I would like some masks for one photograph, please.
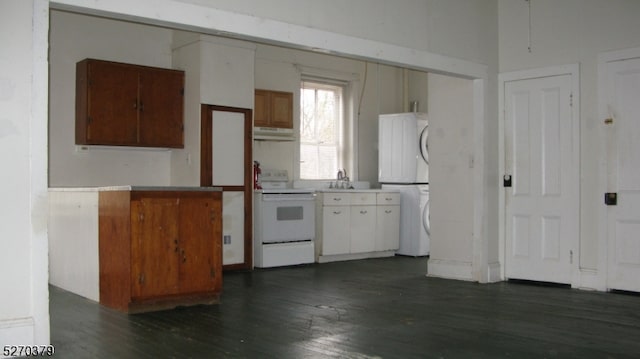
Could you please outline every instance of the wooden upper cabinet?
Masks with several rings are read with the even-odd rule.
[[[103,145],[184,148],[184,127],[184,71],[156,68],[90,59],[86,59],[76,64],[76,144],[85,145]]]
[[[255,89],[254,114],[254,126],[260,127],[293,128],[293,93],[287,92],[274,91]]]

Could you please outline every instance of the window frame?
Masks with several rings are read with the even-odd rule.
[[[344,73],[326,70],[304,68],[300,68],[300,76],[298,90],[296,94],[297,98],[297,105],[300,106],[301,102],[301,92],[303,83],[307,82],[327,85],[332,86],[339,86],[343,88],[342,98],[343,108],[342,121],[339,132],[340,152],[338,156],[338,168],[335,169],[336,173],[340,169],[346,169],[348,175],[352,181],[356,181],[358,176],[357,169],[357,156],[354,149],[357,148],[358,139],[357,130],[358,117],[356,111],[358,100],[359,76],[355,73]],[[299,107],[297,113],[298,118],[297,129],[298,133],[295,152],[294,179],[302,181],[324,181],[333,180],[336,178],[322,179],[302,179],[300,176],[300,155],[301,143],[300,139],[301,113],[302,109]]]

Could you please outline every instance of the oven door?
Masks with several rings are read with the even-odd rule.
[[[313,240],[315,236],[315,193],[276,193],[270,194],[264,193],[260,204],[261,217],[262,243],[270,243]]]

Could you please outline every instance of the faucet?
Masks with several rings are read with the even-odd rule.
[[[349,182],[349,178],[347,175],[346,169],[342,168],[344,169],[340,169],[337,173],[337,178],[335,186],[335,188],[346,189],[350,187]]]

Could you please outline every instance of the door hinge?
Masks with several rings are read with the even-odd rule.
[[[570,107],[573,107],[573,93],[570,93],[569,99],[569,103]]]
[[[570,264],[573,264],[573,250],[570,250]]]

